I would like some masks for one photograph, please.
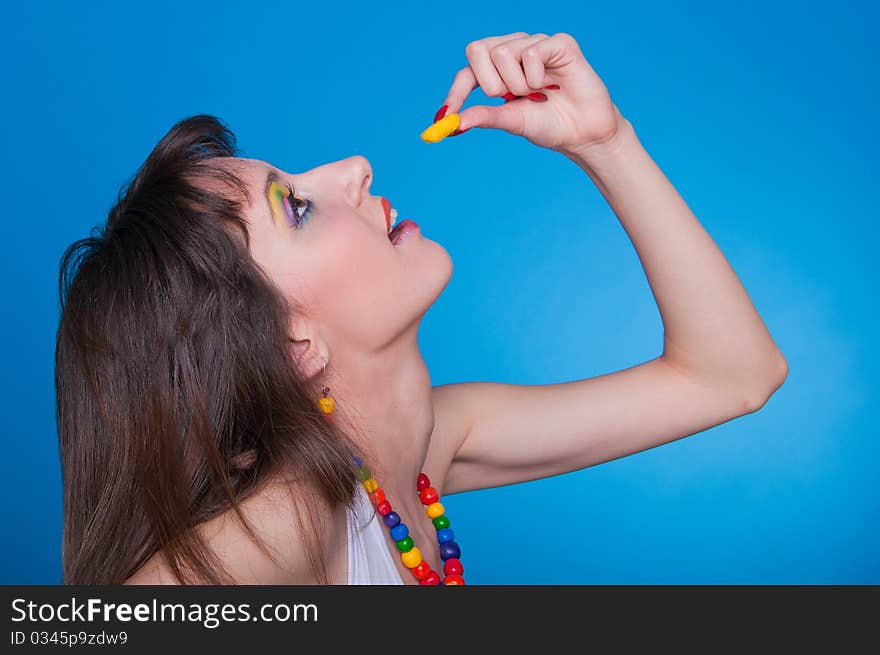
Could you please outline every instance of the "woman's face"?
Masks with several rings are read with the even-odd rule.
[[[452,274],[452,259],[444,248],[416,231],[395,246],[389,240],[385,211],[380,196],[370,195],[372,170],[366,158],[355,156],[295,174],[284,172],[263,161],[235,158],[236,170],[243,174],[251,190],[252,201],[247,211],[251,255],[295,306],[302,307],[303,313],[293,317],[292,337],[322,340],[329,353],[339,344],[367,351],[381,350],[415,325],[442,291]]]

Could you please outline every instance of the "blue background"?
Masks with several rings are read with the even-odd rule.
[[[572,34],[650,153],[727,256],[790,364],[789,379],[762,410],[673,443],[568,475],[443,498],[458,533],[470,583],[880,583],[880,443],[876,428],[878,164],[876,13],[868,3],[660,2],[474,3],[461,10],[441,5],[270,2],[151,3],[121,9],[120,3],[13,3],[0,27],[2,82],[0,173],[6,245],[2,259],[3,427],[0,583],[60,582],[61,488],[54,415],[53,354],[58,315],[57,268],[62,249],[103,221],[119,187],[174,121],[197,112],[216,113],[234,129],[245,153],[294,172],[356,154],[366,155],[374,169],[373,193],[386,196],[454,257],[454,277],[424,321],[420,339],[434,384],[476,380],[542,385],[603,374],[655,358],[662,350],[662,323],[635,251],[604,199],[585,174],[566,158],[502,132],[477,129],[430,147],[419,139],[465,59],[464,48],[473,39],[518,31]],[[477,90],[466,105],[487,101]],[[476,222],[481,238],[467,237]]]

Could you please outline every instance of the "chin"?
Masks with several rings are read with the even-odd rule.
[[[452,258],[445,248],[438,243],[420,236],[417,243],[404,243],[401,247],[405,248],[409,246],[413,249],[408,254],[405,275],[404,287],[408,289],[405,293],[412,293],[412,303],[411,308],[419,315],[424,314],[441,294],[451,278],[453,267]]]
[[[432,292],[428,306],[430,306],[440,295],[445,288],[451,278],[453,271],[453,262],[451,257],[447,250],[440,244],[429,240],[425,240],[427,246],[429,243],[432,252],[430,257],[426,256],[425,259],[430,267],[430,273],[429,282],[426,286],[432,290]]]

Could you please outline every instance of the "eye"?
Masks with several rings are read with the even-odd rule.
[[[292,228],[297,229],[305,222],[307,216],[310,215],[312,203],[309,200],[296,197],[294,189],[288,184],[286,187],[289,193],[283,197],[282,203]]]

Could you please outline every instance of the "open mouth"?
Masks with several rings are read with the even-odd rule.
[[[386,219],[386,224],[388,228],[388,238],[392,245],[396,246],[403,242],[413,232],[420,231],[418,224],[411,220],[406,219],[396,224],[398,213],[396,209],[391,207],[390,201],[383,197],[381,202],[385,211]]]

